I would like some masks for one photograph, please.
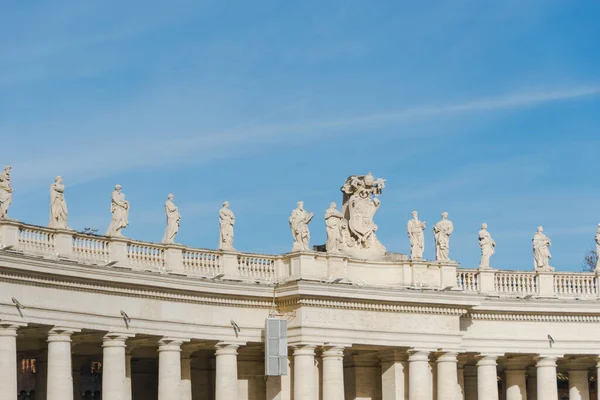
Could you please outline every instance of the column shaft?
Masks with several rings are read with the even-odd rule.
[[[75,332],[70,329],[56,327],[49,332],[48,343],[47,383],[47,400],[73,400],[74,390],[73,386],[71,348],[71,335]]]
[[[344,350],[343,347],[325,347],[322,354],[323,370],[323,399],[334,400],[344,400],[344,388],[343,365]]]
[[[497,356],[481,356],[477,363],[477,371],[478,399],[493,400],[498,400],[497,366]]]
[[[464,364],[462,364],[458,366],[457,377],[457,386],[458,384],[457,391],[458,393],[457,400],[464,400],[465,398],[465,385],[464,368]]]
[[[104,336],[103,341],[102,387],[102,394],[104,398],[114,400],[126,400],[126,388],[125,384],[126,374],[126,356],[125,352],[127,335],[114,333],[110,333]]]
[[[505,369],[506,385],[506,400],[527,400],[526,377],[526,373],[525,369]]]
[[[132,349],[126,349],[125,362],[125,400],[132,400],[132,387],[131,368],[132,352],[131,354]]]
[[[158,400],[180,400],[181,373],[180,354],[183,341],[179,339],[164,338],[159,341],[159,347],[158,351],[159,355]]]
[[[538,357],[536,366],[537,378],[537,398],[540,400],[558,400],[558,394],[556,370],[556,357]]]
[[[0,400],[14,400],[18,394],[17,369],[17,349],[16,342],[18,325],[7,324],[5,325],[0,322]]]
[[[221,400],[238,399],[238,390],[237,357],[237,350],[240,345],[220,343],[216,347],[216,377],[215,400]]]
[[[316,386],[315,381],[314,364],[315,346],[309,345],[302,345],[295,347],[293,355],[294,357],[294,400],[314,400],[315,390]]]
[[[189,354],[184,354],[181,358],[181,400],[192,400],[192,388],[191,365],[191,359]]]
[[[459,395],[457,360],[457,353],[446,353],[441,355],[437,359],[437,400],[457,400]]]
[[[587,370],[569,370],[569,400],[590,400],[589,387],[589,379]]]
[[[423,351],[415,351],[410,354],[409,359],[409,400],[433,400],[432,377],[432,372],[429,363],[429,352]]]

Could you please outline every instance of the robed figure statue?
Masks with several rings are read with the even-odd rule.
[[[436,261],[449,261],[449,240],[454,228],[452,222],[447,219],[448,215],[447,211],[441,214],[442,219],[433,227],[436,245]]]
[[[297,208],[292,211],[289,221],[290,227],[294,241],[292,251],[305,251],[309,250],[310,233],[309,230],[308,225],[312,219],[314,214],[304,210],[304,203],[300,200],[297,204]]]
[[[534,264],[535,270],[550,271],[555,270],[549,264],[550,257],[552,257],[550,251],[551,242],[549,238],[543,233],[543,227],[541,226],[537,228],[537,232],[534,234],[533,241]]]
[[[121,191],[121,185],[116,185],[111,198],[111,207],[112,219],[105,236],[123,237],[121,230],[128,226],[129,202],[125,200],[125,195]]]
[[[56,176],[55,181],[50,188],[50,217],[49,228],[68,229],[67,224],[68,208],[64,196],[64,191],[65,187],[61,176]]]
[[[495,248],[496,244],[487,230],[487,225],[488,224],[484,223],[481,225],[481,229],[478,234],[479,239],[479,243],[481,250],[481,258],[479,268],[482,269],[490,269],[490,258],[495,252]]]
[[[424,230],[426,227],[426,222],[418,220],[418,212],[413,210],[412,214],[413,218],[408,221],[407,226],[407,231],[410,243],[411,252],[410,259],[413,260],[419,260],[423,258],[424,248]]]
[[[12,201],[12,194],[13,190],[11,184],[11,180],[10,175],[11,167],[6,165],[3,172],[0,173],[0,219],[8,219],[8,210],[10,205]]]
[[[178,207],[173,203],[174,195],[170,193],[165,203],[166,221],[167,219],[166,229],[161,243],[168,244],[173,244],[175,241],[175,237],[178,232],[180,224],[181,216],[178,210]]]
[[[235,215],[231,209],[229,209],[229,202],[225,201],[222,207],[219,212],[220,232],[219,250],[234,250],[233,244],[234,234]]]
[[[326,251],[331,253],[335,253],[339,252],[340,246],[343,242],[342,229],[344,222],[344,217],[342,213],[337,209],[335,202],[331,202],[329,207],[326,211],[325,216],[326,232],[327,234]]]

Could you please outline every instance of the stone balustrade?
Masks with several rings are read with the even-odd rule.
[[[345,283],[360,286],[392,286],[420,289],[461,291],[467,293],[503,296],[558,297],[574,298],[599,297],[598,283],[598,273],[576,273],[533,271],[509,271],[486,269],[462,269],[454,262],[412,261],[398,254],[385,261],[354,260],[343,255],[309,251],[295,252],[279,255],[266,255],[229,251],[191,248],[177,244],[162,244],[145,242],[124,238],[108,237],[58,229],[30,225],[11,220],[2,220],[0,224],[0,245],[7,250],[18,251],[28,255],[59,259],[68,259],[90,266],[107,266],[134,270],[183,275],[204,279],[213,278],[272,283],[298,279]]]

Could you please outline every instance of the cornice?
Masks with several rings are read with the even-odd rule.
[[[466,318],[474,320],[501,321],[514,321],[537,322],[562,322],[595,323],[600,322],[600,315],[582,315],[570,314],[566,315],[550,314],[525,314],[503,313],[470,313],[463,316]]]
[[[388,304],[372,302],[363,302],[336,300],[331,300],[304,298],[296,298],[292,299],[285,299],[278,302],[278,307],[282,308],[291,307],[307,307],[328,308],[354,310],[386,312],[411,313],[461,316],[467,313],[467,310],[458,308],[425,306],[415,305],[393,304]]]

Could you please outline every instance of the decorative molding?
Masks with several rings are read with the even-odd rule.
[[[174,291],[160,290],[151,290],[136,288],[110,286],[109,284],[89,283],[76,282],[45,277],[44,278],[0,271],[0,281],[4,282],[22,284],[33,286],[103,294],[171,301],[190,303],[216,305],[242,307],[264,308],[267,309],[271,307],[272,303],[272,299],[258,300],[253,300],[212,296],[181,294]]]
[[[283,300],[278,302],[278,307],[289,307],[298,306],[341,309],[387,312],[410,313],[448,315],[462,316],[466,314],[468,310],[457,308],[434,307],[426,306],[417,306],[397,304],[372,303],[362,302],[355,302],[336,300],[326,300],[305,298],[301,299],[296,298]]]
[[[539,314],[517,314],[483,313],[471,313],[463,316],[465,318],[475,320],[507,321],[545,322],[576,322],[595,323],[600,322],[600,315],[575,315]]]

